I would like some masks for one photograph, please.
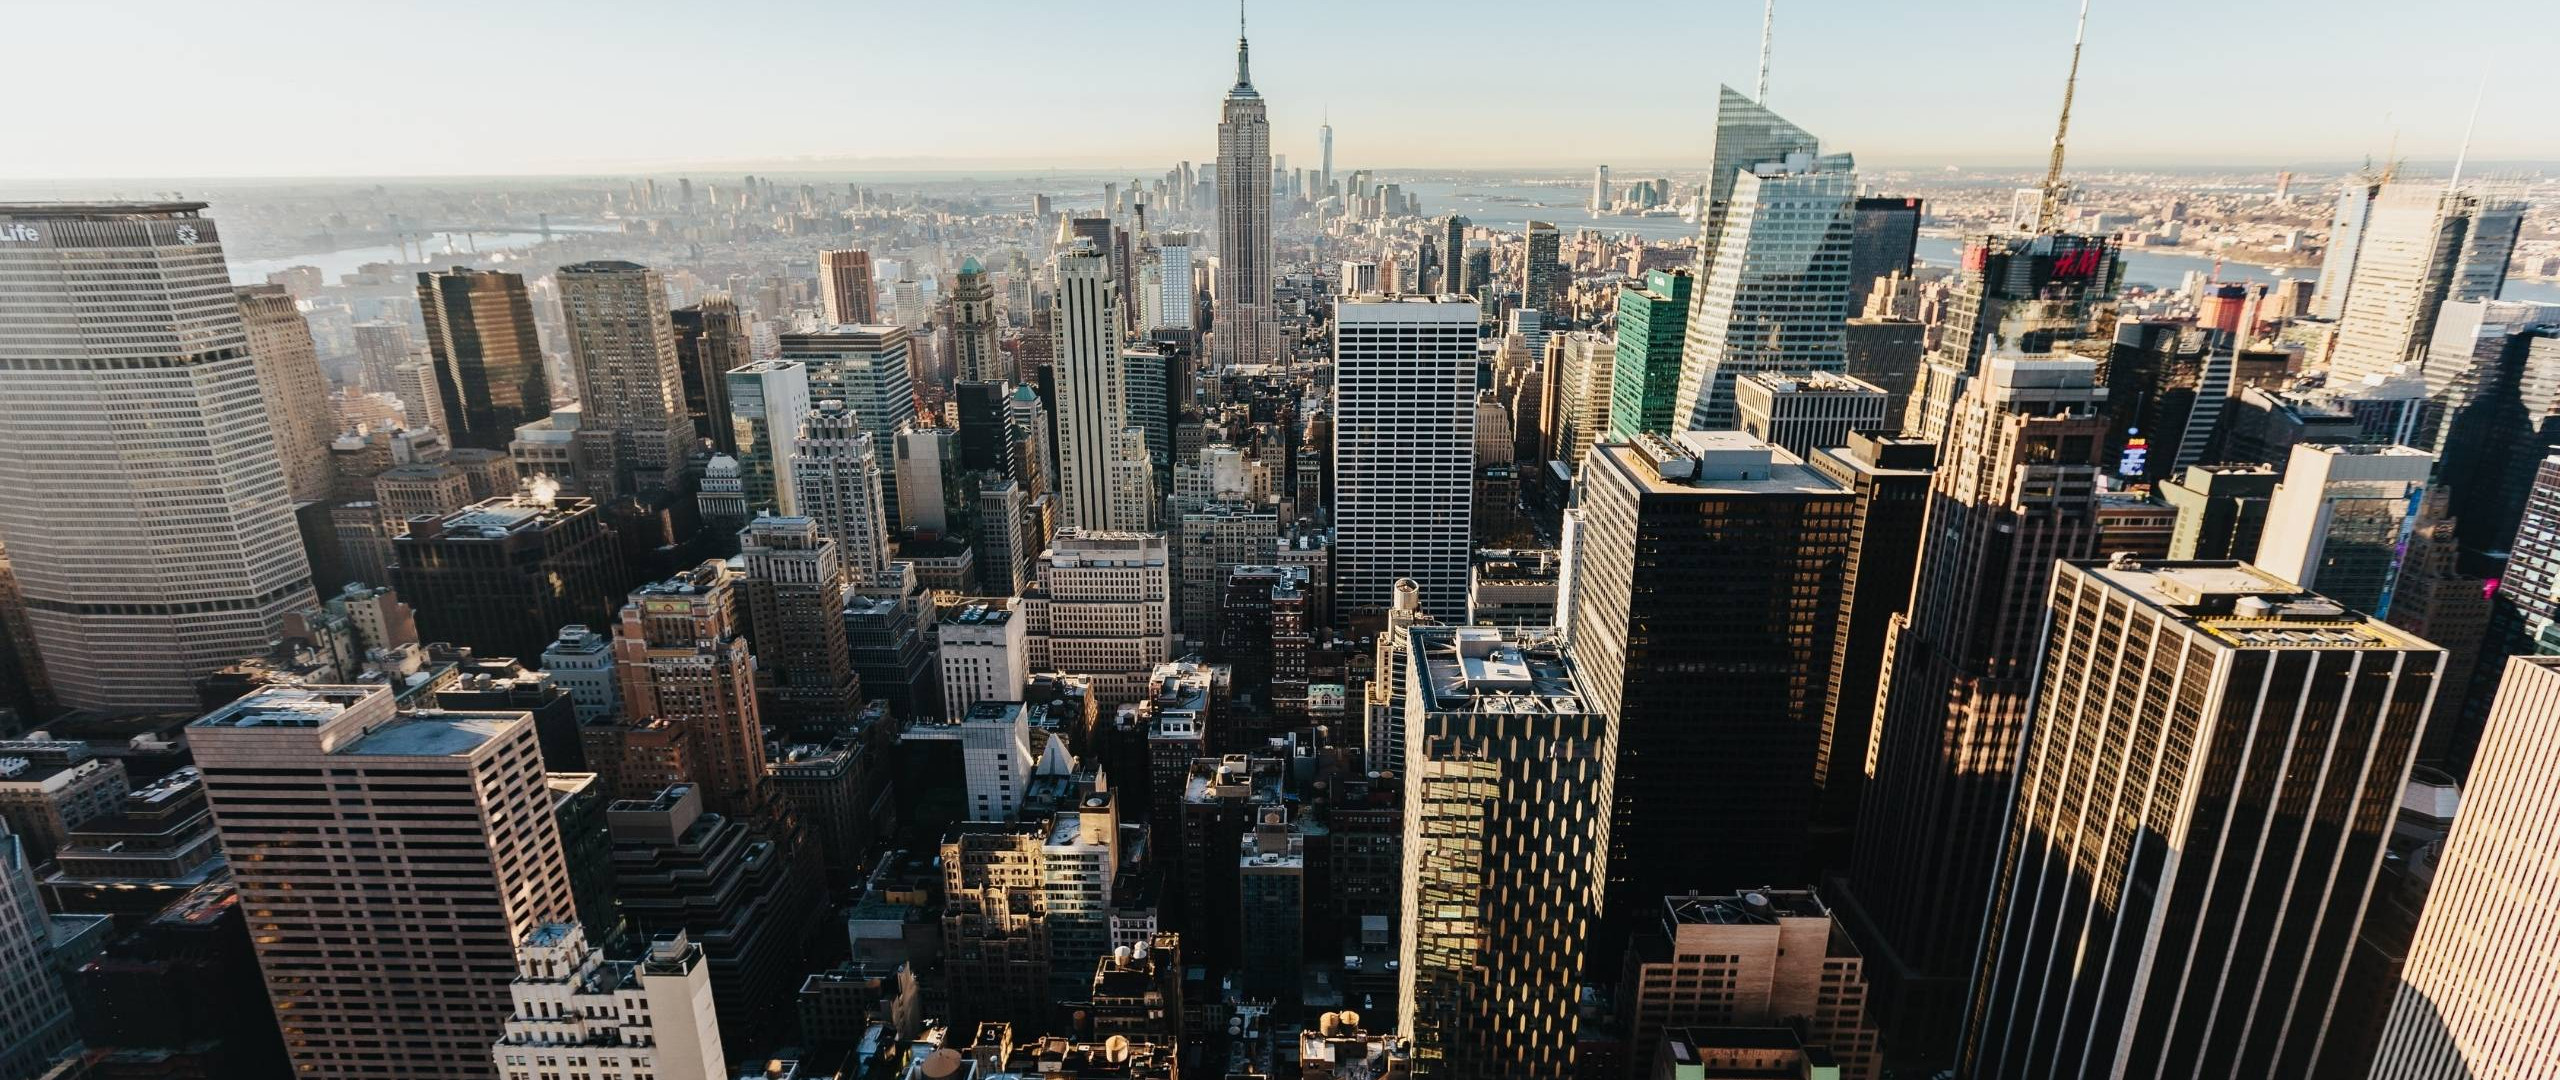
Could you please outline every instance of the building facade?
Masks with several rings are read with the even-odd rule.
[[[2443,650],[2244,564],[2117,559],[2065,564],[2056,572],[2034,731],[2027,737],[1966,1023],[1960,1075],[1990,1080],[2155,1075],[2169,1068],[2206,1075],[2308,1075],[2320,1048],[2436,684]]]
[[[244,908],[258,913],[254,949],[297,1073],[330,1078],[445,1077],[500,1080],[489,1044],[512,1011],[513,945],[538,928],[575,912],[568,870],[530,716],[524,713],[399,712],[383,686],[315,686],[262,690],[191,723],[187,730]],[[368,867],[362,877],[339,873],[348,863]]]
[[[1608,716],[1587,705],[1570,659],[1553,638],[1531,638],[1488,628],[1418,627],[1408,633],[1404,857],[1398,1030],[1412,1039],[1412,1075],[1417,1078],[1499,1076],[1543,1080],[1576,1076],[1577,1007],[1588,936],[1598,918],[1607,843],[1614,738]]]
[[[1348,300],[1335,309],[1336,412],[1334,416],[1335,612],[1338,622],[1354,609],[1385,609],[1400,578],[1416,580],[1433,615],[1452,621],[1462,618],[1470,559],[1476,429],[1477,303],[1464,297],[1401,297]]]
[[[196,702],[193,680],[275,641],[283,615],[313,603],[312,572],[301,545],[274,424],[263,408],[258,363],[228,276],[217,227],[198,202],[0,205],[0,361],[0,525],[30,630],[59,705],[89,708],[188,708]]]

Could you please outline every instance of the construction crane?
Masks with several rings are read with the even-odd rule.
[[[2085,34],[2088,0],[2082,0],[2061,112],[2044,182],[2036,226],[2037,233],[2050,233],[2057,229],[2065,193],[2062,177],[2067,133],[2076,85],[2076,80]]]

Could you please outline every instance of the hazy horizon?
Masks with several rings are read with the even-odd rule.
[[[686,170],[1152,172],[1213,157],[1216,102],[1233,78],[1234,11],[1225,4],[1142,0],[1057,21],[1053,5],[987,0],[962,19],[927,5],[741,0],[709,18],[695,5],[639,0],[607,10],[563,3],[455,1],[429,11],[280,0],[232,5],[210,20],[202,6],[143,0],[120,6],[48,5],[17,13],[12,30],[28,41],[159,40],[183,26],[182,56],[98,76],[89,50],[27,49],[0,71],[0,93],[21,101],[77,96],[77,107],[22,111],[0,179],[23,181],[362,179],[672,174]],[[1309,0],[1263,7],[1252,24],[1253,78],[1272,108],[1275,152],[1301,168],[1316,165],[1318,125],[1333,122],[1337,170],[1670,169],[1704,163],[1717,84],[1751,88],[1758,56],[1760,4],[1564,13],[1526,0],[1443,0],[1387,6]],[[2560,162],[2560,133],[2547,125],[2534,49],[2560,37],[2560,5],[2406,5],[2383,0],[2340,0],[2317,9],[2258,15],[2196,0],[2134,5],[2095,4],[2069,147],[2074,168],[2310,168],[2386,155],[2450,161],[2487,73],[2471,160],[2515,164]],[[2023,168],[2041,165],[2060,100],[2076,5],[2069,0],[1988,0],[1955,10],[1860,0],[1796,1],[1778,5],[1770,105],[1875,168]]]

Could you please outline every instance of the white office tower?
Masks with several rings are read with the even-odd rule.
[[[820,401],[802,421],[796,451],[789,460],[799,515],[815,521],[822,535],[835,542],[847,582],[856,589],[878,586],[886,575],[890,550],[881,467],[877,447],[882,444],[841,400]]]
[[[946,722],[912,724],[900,736],[901,741],[910,743],[938,741],[956,743],[961,751],[969,821],[1009,822],[1019,813],[1037,760],[1030,745],[1027,708],[1016,692],[1005,699],[981,701]],[[1053,745],[1056,753],[1065,753],[1063,740],[1053,740],[1043,748]]]
[[[386,685],[269,687],[192,722],[186,729],[242,903],[255,925],[254,949],[298,1076],[343,1077],[491,1078],[490,1040],[513,1010],[503,973],[513,970],[513,945],[544,924],[573,914],[567,866],[529,712],[399,712]]]
[[[1557,639],[1481,627],[1415,627],[1408,632],[1399,1031],[1413,1040],[1412,1075],[1419,1080],[1502,1076],[1516,1080],[1562,1080],[1576,1075],[1574,1052],[1585,943],[1599,916],[1609,829],[1614,738],[1607,716],[1586,708],[1570,661]]]
[[[1211,327],[1214,365],[1221,369],[1282,359],[1274,302],[1270,132],[1265,103],[1250,82],[1248,53],[1240,11],[1236,82],[1224,100],[1218,132],[1218,160],[1216,170],[1217,264]]]
[[[785,517],[799,514],[795,480],[789,463],[811,404],[805,364],[795,360],[752,361],[722,375],[730,415],[724,420],[730,427],[749,513],[770,509]]]
[[[2259,568],[2359,612],[2384,615],[2406,541],[2435,460],[2432,454],[2405,446],[2301,444],[2293,447],[2280,483],[2270,499],[2254,562]]]
[[[1610,209],[1612,196],[1609,167],[1604,164],[1595,167],[1588,210],[1595,214],[1602,213]]]
[[[2439,308],[2447,301],[2495,299],[2501,289],[2522,221],[2522,203],[2429,182],[2383,184],[2370,207],[2349,277],[2330,362],[2332,390],[2388,379],[2402,364],[2417,364],[2431,338]]]
[[[1157,281],[1155,303],[1150,306],[1149,330],[1191,330],[1196,324],[1193,277],[1194,273],[1192,239],[1189,233],[1171,233],[1164,236],[1156,245]]]
[[[72,1004],[57,968],[50,915],[44,907],[24,840],[0,823],[0,1076],[42,1076],[57,1056],[77,1043]]]
[[[1144,531],[1152,522],[1151,471],[1143,432],[1131,427],[1122,328],[1111,263],[1088,241],[1081,240],[1055,259],[1054,370],[1058,467],[1058,522],[1061,528]]]
[[[999,349],[994,290],[979,259],[970,255],[960,265],[952,292],[952,371],[957,382],[988,382],[1005,381],[1009,373],[1005,358]]]
[[[2360,173],[2349,178],[2342,185],[2309,316],[2334,322],[2344,317],[2345,304],[2367,221],[2384,184],[2369,174]]]
[[[1843,156],[1819,158],[1795,152],[1778,161],[1758,163],[1735,178],[1727,211],[1698,285],[1686,336],[1674,419],[1683,430],[1729,430],[1738,427],[1733,387],[1736,376],[1753,372],[1823,373],[1846,371],[1845,321],[1850,314],[1849,269],[1857,184]]]
[[[1337,622],[1356,609],[1384,610],[1392,604],[1397,580],[1409,577],[1421,587],[1425,607],[1434,617],[1453,623],[1463,618],[1469,578],[1475,435],[1478,303],[1466,297],[1413,297],[1348,299],[1337,307],[1335,325],[1335,609]]]
[[[0,205],[0,532],[24,598],[28,623],[62,706],[101,709],[187,709],[197,705],[196,678],[269,647],[284,617],[317,599],[216,227],[199,202]]]
[[[675,483],[697,441],[686,408],[680,365],[664,283],[657,271],[631,262],[606,260],[562,266],[555,277],[572,360],[580,383],[581,423],[577,437],[591,468],[590,495],[606,495],[593,480],[609,478],[613,496],[663,489]]]
[[[941,672],[945,717],[962,717],[977,702],[1015,700],[1023,696],[1030,674],[1026,621],[1015,609],[1011,597],[970,602],[942,619],[938,634],[937,655]]]
[[[508,988],[515,1004],[489,1057],[505,1078],[543,1077],[549,1080],[729,1080],[704,950],[678,929],[654,938],[638,961],[613,961],[586,940],[581,924],[553,922],[541,925],[523,937],[515,952],[516,976]]]
[[[237,293],[250,352],[256,368],[261,398],[275,435],[277,452],[291,498],[298,503],[328,498],[332,484],[330,445],[339,433],[309,325],[291,295],[280,285],[240,286]]]
[[[2551,1075],[2560,1031],[2560,940],[2560,813],[2555,813],[2553,778],[2560,766],[2560,656],[2510,657],[2454,822],[2440,854],[2371,1073],[2372,1080],[2527,1080]]]
[[[1030,671],[1065,671],[1090,677],[1096,701],[1105,707],[1140,699],[1154,667],[1172,658],[1172,596],[1169,548],[1162,534],[1060,530],[1040,559],[1036,581],[1025,590],[1016,607],[1024,620]]]

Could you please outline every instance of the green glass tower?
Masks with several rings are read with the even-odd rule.
[[[1622,286],[1617,309],[1617,343],[1607,437],[1624,441],[1641,432],[1669,435],[1682,365],[1684,337],[1693,284],[1692,274],[1686,269],[1650,270],[1642,287]]]

